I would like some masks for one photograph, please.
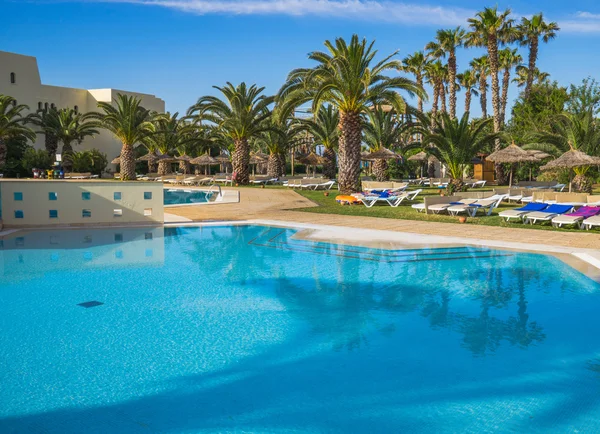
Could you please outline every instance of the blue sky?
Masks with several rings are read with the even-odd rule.
[[[292,68],[312,65],[307,59],[307,52],[321,49],[324,40],[355,33],[373,40],[382,55],[399,49],[401,57],[423,48],[439,28],[447,28],[466,23],[464,19],[484,5],[478,0],[408,0],[401,2],[390,0],[68,0],[0,0],[3,22],[0,28],[0,50],[37,56],[43,83],[84,88],[110,87],[154,94],[166,100],[167,110],[183,112],[202,95],[216,93],[210,86],[244,81],[266,86],[268,92],[276,92]],[[596,55],[600,37],[600,5],[594,0],[575,0],[568,2],[534,0],[526,1],[498,2],[500,8],[511,7],[516,18],[542,11],[551,20],[557,21],[562,28],[558,38],[540,49],[539,67],[562,84],[577,83],[600,70],[600,57]],[[482,53],[472,49],[459,51],[459,70],[466,69],[471,58]],[[478,114],[478,102],[474,101],[474,115]],[[509,94],[514,98],[518,92],[514,87]],[[462,107],[462,93],[458,100]]]

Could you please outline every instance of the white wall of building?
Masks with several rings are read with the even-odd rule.
[[[145,108],[160,112],[165,112],[165,102],[153,95],[114,89],[96,89],[88,90],[54,86],[43,84],[41,80],[37,62],[35,57],[0,51],[0,94],[9,95],[16,99],[19,104],[24,104],[30,107],[30,111],[34,112],[40,108],[53,105],[57,108],[76,108],[81,112],[98,111],[97,102],[113,102],[119,93],[137,97],[142,99],[142,104]],[[75,150],[86,150],[95,148],[106,154],[109,161],[120,154],[121,143],[117,140],[107,131],[101,130],[99,135],[86,139],[81,145],[75,146]],[[44,135],[39,133],[34,146],[39,149],[44,148]],[[14,74],[15,83],[11,83],[11,74]]]

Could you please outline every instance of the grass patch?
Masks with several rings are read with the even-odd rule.
[[[446,223],[458,223],[458,217],[442,214],[429,214],[419,213],[410,206],[423,200],[424,195],[438,195],[440,191],[436,188],[425,188],[415,202],[404,202],[395,208],[385,204],[377,204],[370,209],[362,205],[350,205],[342,206],[335,201],[338,192],[332,189],[329,196],[325,196],[323,191],[295,190],[300,194],[315,203],[318,207],[295,209],[297,211],[326,214],[374,217],[419,221],[428,221]],[[497,214],[503,210],[517,208],[523,205],[513,203],[509,204],[503,203],[489,216],[480,214],[476,217],[467,217],[467,225],[494,226],[512,228],[521,228],[570,232],[582,232],[582,230],[573,227],[561,228],[555,228],[549,223],[531,225],[518,222],[508,223]],[[477,191],[492,191],[486,188]]]

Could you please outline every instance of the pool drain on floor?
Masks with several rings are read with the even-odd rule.
[[[104,304],[104,303],[97,301],[87,301],[89,302],[85,302],[77,304],[77,305],[85,308],[89,308],[99,306]]]

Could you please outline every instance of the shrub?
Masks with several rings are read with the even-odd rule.
[[[21,165],[28,175],[31,175],[34,168],[45,170],[50,169],[52,165],[52,162],[50,157],[46,151],[41,149],[37,150],[32,147],[28,147],[23,154],[21,161]]]

